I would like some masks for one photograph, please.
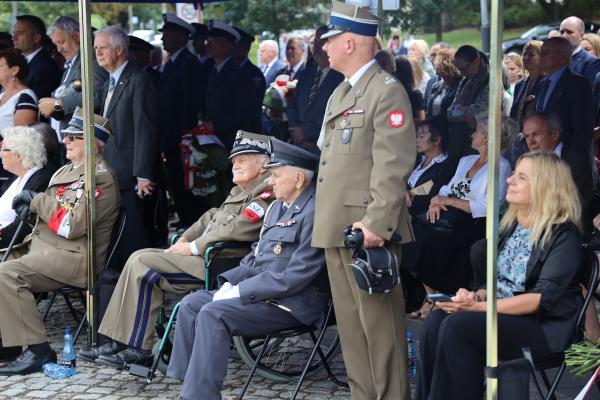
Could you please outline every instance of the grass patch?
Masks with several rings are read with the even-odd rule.
[[[481,33],[479,29],[473,28],[466,28],[462,29],[458,29],[451,31],[442,33],[442,40],[449,43],[452,47],[457,48],[463,45],[471,45],[477,48],[481,48]],[[503,35],[503,40],[511,39],[520,36],[527,28],[515,28],[517,29],[504,30]],[[434,33],[429,34],[416,34],[415,38],[423,39],[431,45],[436,42]]]

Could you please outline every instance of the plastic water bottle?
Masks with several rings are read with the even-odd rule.
[[[69,367],[50,362],[43,365],[42,367],[43,373],[53,379],[61,379],[71,377],[77,373],[75,367]]]
[[[414,381],[417,375],[417,351],[413,332],[407,332],[408,359],[408,374],[409,380]]]
[[[61,359],[61,364],[64,366],[74,368],[76,367],[76,353],[74,348],[73,337],[72,333],[70,328],[66,328],[64,338],[64,344],[63,351]]]

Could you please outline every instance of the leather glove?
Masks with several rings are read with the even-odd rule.
[[[37,192],[30,190],[24,190],[19,193],[13,198],[12,206],[15,211],[21,220],[26,219],[29,213],[30,203],[33,198],[37,195]]]

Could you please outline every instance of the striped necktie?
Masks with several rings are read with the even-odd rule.
[[[313,81],[310,92],[308,102],[308,106],[310,107],[316,97],[318,89],[319,88],[322,75],[323,74],[321,69],[317,69],[317,72]]]

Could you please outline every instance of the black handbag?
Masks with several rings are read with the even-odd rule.
[[[417,215],[413,219],[414,222],[428,229],[441,232],[451,232],[460,226],[465,224],[473,219],[471,214],[469,213],[454,207],[448,207],[447,211],[442,211],[439,219],[434,224],[427,219],[427,211]]]

